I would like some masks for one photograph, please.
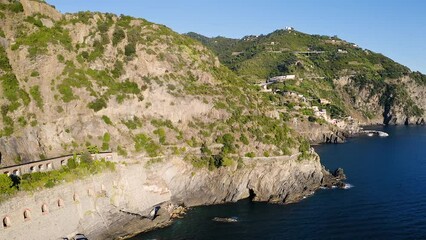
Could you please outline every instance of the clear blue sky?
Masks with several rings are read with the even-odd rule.
[[[426,0],[420,0],[167,0],[46,0],[62,12],[75,12],[88,10],[121,14],[144,18],[150,21],[163,24],[180,33],[192,31],[208,36],[221,36],[237,38],[252,34],[266,34],[289,25],[300,31],[312,34],[334,35],[374,51],[379,52],[411,68],[426,73]]]

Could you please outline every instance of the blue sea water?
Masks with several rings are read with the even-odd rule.
[[[352,138],[346,144],[334,145],[323,145],[316,147],[322,162],[327,168],[332,169],[343,167],[348,178],[347,182],[354,186],[349,189],[320,190],[310,197],[296,204],[284,205],[278,205],[262,203],[255,203],[245,200],[230,204],[198,207],[191,209],[185,218],[176,221],[172,226],[137,236],[133,239],[292,239],[426,239],[426,127],[416,127],[398,126],[378,128],[387,132],[391,135],[385,138],[375,137],[366,137]],[[215,217],[237,217],[239,221],[235,223],[224,223],[211,221]]]

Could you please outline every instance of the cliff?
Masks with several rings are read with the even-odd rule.
[[[177,158],[164,159],[155,163],[145,160],[130,162],[126,165],[119,165],[116,171],[94,176],[86,179],[29,194],[23,194],[0,204],[0,215],[7,220],[8,226],[2,229],[2,237],[10,239],[18,239],[29,236],[33,239],[58,239],[59,237],[70,236],[78,232],[83,232],[91,239],[113,239],[134,234],[154,228],[170,224],[170,217],[176,205],[194,206],[198,205],[234,202],[244,198],[250,197],[254,200],[284,203],[294,202],[312,194],[322,183],[325,177],[318,157],[314,156],[300,161],[296,155],[292,157],[280,157],[268,159],[245,160],[238,166],[211,171],[197,169],[181,159]],[[153,221],[136,216],[148,214],[152,207],[161,206],[158,217]]]

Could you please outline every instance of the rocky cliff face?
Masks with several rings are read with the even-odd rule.
[[[267,152],[274,155],[287,154],[298,150],[297,133],[291,132],[283,121],[266,113],[275,107],[259,95],[256,90],[222,65],[214,54],[196,41],[174,32],[167,27],[132,17],[109,14],[83,12],[75,14],[61,14],[52,7],[40,1],[27,0],[17,1],[4,0],[0,4],[0,72],[1,92],[0,151],[2,155],[2,166],[31,161],[81,151],[88,147],[97,149],[118,151],[122,155],[144,156],[178,155],[190,148],[199,148],[203,142],[208,146],[216,144],[227,133],[233,136],[232,150],[242,156],[249,152],[259,156]]]
[[[313,155],[310,159],[298,160],[298,156],[266,159],[245,160],[238,166],[211,171],[197,169],[181,159],[177,158],[165,159],[160,162],[152,163],[148,161],[134,162],[126,166],[122,165],[118,166],[116,172],[106,173],[87,179],[59,186],[32,194],[22,195],[0,204],[0,214],[8,217],[11,222],[11,226],[2,230],[2,237],[10,239],[19,239],[30,234],[35,239],[55,239],[59,237],[70,236],[78,232],[83,232],[91,239],[113,239],[134,234],[170,223],[170,217],[174,207],[180,204],[187,206],[192,206],[233,202],[249,197],[257,201],[267,201],[277,203],[288,203],[295,202],[311,194],[323,183],[325,175],[321,167],[318,157]],[[153,221],[139,217],[146,215],[156,205],[161,206],[158,217]],[[31,213],[31,219],[26,221],[22,219],[22,209],[28,209]],[[40,207],[44,204],[48,212],[42,213]],[[58,206],[59,198],[63,202]]]
[[[399,125],[409,124],[424,125],[426,115],[422,109],[425,104],[426,85],[420,84],[410,77],[406,76],[391,80],[379,86],[375,86],[371,83],[361,87],[350,77],[346,76],[335,81],[336,85],[340,91],[352,116],[359,120],[362,125],[382,124]]]
[[[217,171],[211,172],[207,170],[197,171],[187,166],[174,162],[167,163],[161,170],[161,176],[155,174],[152,178],[162,178],[169,187],[172,194],[172,200],[178,203],[182,203],[188,206],[233,202],[249,197],[256,201],[264,201],[280,203],[289,203],[298,201],[304,196],[312,194],[321,184],[323,177],[321,170],[321,165],[317,156],[307,160],[298,160],[296,155],[295,157],[286,157],[268,158],[244,161],[243,166],[230,168],[222,168]]]

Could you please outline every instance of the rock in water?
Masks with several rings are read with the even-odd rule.
[[[343,169],[342,168],[338,168],[334,171],[333,175],[336,179],[341,180],[345,180],[346,178],[346,176]]]

